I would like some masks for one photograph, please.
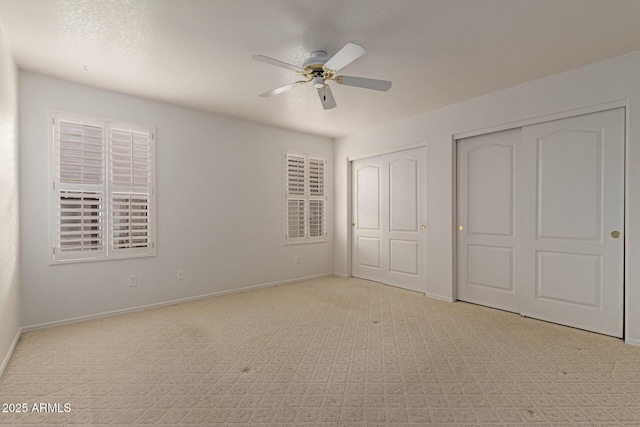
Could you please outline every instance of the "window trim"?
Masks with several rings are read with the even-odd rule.
[[[283,158],[283,189],[284,193],[283,210],[283,245],[293,245],[317,243],[324,243],[329,242],[327,226],[327,207],[328,201],[327,176],[328,160],[322,155],[311,154],[295,150],[285,150]],[[305,159],[304,182],[304,195],[295,194],[289,195],[288,162],[289,156],[303,157]],[[289,200],[304,200],[304,237],[288,237],[288,204]],[[310,237],[310,201],[319,200],[323,201],[324,216],[323,219],[323,236]],[[323,175],[324,183],[322,195],[314,195],[310,194],[310,179],[309,166],[310,160],[318,160],[324,163]]]
[[[145,124],[128,122],[81,113],[49,109],[48,116],[50,129],[49,134],[49,198],[48,202],[49,216],[49,265],[59,265],[64,264],[150,257],[157,255],[156,172],[156,128]],[[83,190],[83,184],[61,184],[58,172],[59,166],[57,152],[59,144],[56,140],[56,121],[61,119],[86,124],[101,126],[103,134],[103,172],[102,183],[93,185],[101,192],[104,205],[102,209],[103,221],[103,242],[102,249],[96,251],[95,256],[78,252],[62,252],[57,240],[59,233],[58,216],[60,201],[59,196],[61,191],[92,191],[88,189]],[[112,249],[112,195],[121,192],[122,186],[115,185],[111,182],[110,133],[113,127],[122,129],[123,127],[148,134],[149,140],[149,183],[146,187],[148,194],[148,233],[150,246],[142,248],[130,248],[122,252]],[[128,191],[132,194],[141,193],[132,185]]]

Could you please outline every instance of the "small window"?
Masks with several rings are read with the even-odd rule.
[[[326,222],[326,196],[325,180],[326,160],[316,156],[300,154],[286,153],[285,158],[285,186],[286,190],[285,203],[285,244],[327,241]]]
[[[154,199],[155,178],[154,169],[155,158],[154,133],[152,128],[120,123],[67,113],[53,113],[52,200],[51,226],[52,230],[52,263],[124,258],[155,255],[154,232],[155,228]]]

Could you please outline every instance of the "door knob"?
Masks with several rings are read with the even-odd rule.
[[[352,227],[355,227],[355,223],[352,223]]]
[[[611,236],[614,238],[619,238],[621,233],[619,231],[615,230],[611,232]]]
[[[422,225],[422,230],[426,230],[427,226],[426,228],[426,225]]]
[[[463,229],[465,228],[461,225],[460,225],[457,227],[459,231],[465,230]]]

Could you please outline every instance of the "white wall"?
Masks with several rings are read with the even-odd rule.
[[[70,83],[27,72],[21,72],[19,82],[22,292],[23,326],[28,327],[69,319],[270,283],[334,273],[333,242],[283,246],[283,155],[285,149],[323,155],[329,160],[328,188],[333,189],[333,140],[279,129]],[[49,266],[49,226],[48,199],[51,185],[48,169],[50,131],[48,112],[50,108],[157,126],[157,257],[107,261]],[[129,288],[128,275],[138,275],[138,286]],[[177,268],[185,269],[185,281],[176,281]],[[328,229],[332,235],[333,219],[330,215]],[[332,213],[333,205],[331,196],[328,202],[328,211]],[[295,265],[296,255],[302,256],[302,264]]]
[[[349,230],[347,180],[347,158],[420,142],[427,142],[428,162],[427,185],[428,190],[427,205],[428,220],[427,277],[425,293],[445,299],[455,298],[453,280],[454,259],[453,254],[454,231],[453,166],[455,154],[453,140],[454,135],[485,129],[563,112],[580,111],[584,108],[600,104],[621,101],[627,105],[627,157],[626,242],[626,342],[640,345],[640,264],[636,260],[640,259],[640,167],[640,99],[640,51],[521,85],[413,117],[391,125],[368,130],[359,134],[337,139],[335,150],[335,181],[336,229],[335,269],[338,274],[349,274],[348,247]]]
[[[19,247],[18,233],[19,229],[18,174],[17,97],[18,86],[17,77],[17,71],[3,30],[0,26],[0,376],[5,367],[13,347],[17,341],[21,325],[20,302]]]

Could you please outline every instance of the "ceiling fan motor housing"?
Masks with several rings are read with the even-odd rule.
[[[314,71],[318,70],[322,71],[322,67],[328,60],[327,52],[323,51],[315,51],[311,53],[311,57],[305,60],[302,66],[303,69],[310,69]]]
[[[302,74],[312,81],[313,86],[318,89],[324,88],[326,84],[325,79],[331,79],[335,76],[335,72],[324,67],[324,65],[329,59],[326,51],[313,51],[311,55],[302,65],[303,69]]]

